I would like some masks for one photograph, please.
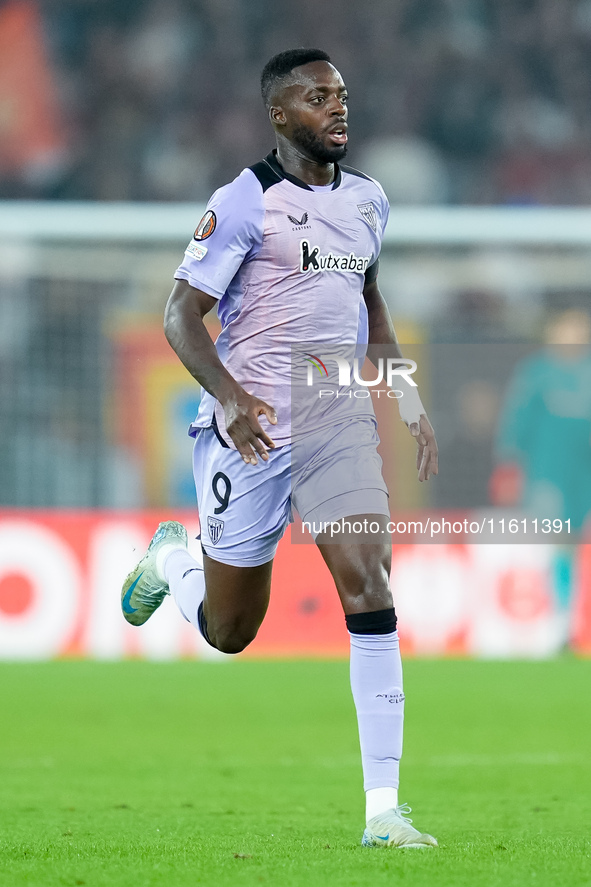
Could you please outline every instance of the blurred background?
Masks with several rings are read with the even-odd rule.
[[[142,545],[153,520],[186,512],[195,519],[190,440],[185,434],[201,395],[163,339],[162,314],[175,271],[210,193],[268,152],[274,143],[259,93],[260,70],[271,55],[291,46],[319,46],[330,53],[350,89],[350,163],[381,180],[393,208],[381,259],[380,283],[402,341],[421,346],[421,390],[440,439],[443,473],[424,491],[414,480],[407,441],[391,484],[393,499],[405,508],[461,510],[547,508],[550,517],[574,517],[578,543],[587,539],[587,514],[591,507],[591,326],[591,0],[378,0],[371,3],[235,0],[3,0],[0,9],[0,656],[125,655],[139,651],[110,603],[99,620],[90,603],[79,603],[74,622],[55,620],[57,634],[39,648],[51,606],[84,601],[90,583],[98,600],[116,588],[127,557],[124,538]],[[567,647],[591,651],[591,610],[586,545],[472,546],[466,555],[459,539],[440,546],[408,546],[398,552],[401,572],[432,595],[407,601],[408,649],[430,653],[547,655]],[[327,643],[321,615],[331,592],[321,568],[311,561],[309,582],[285,595],[289,564],[276,582],[279,611],[264,648],[276,653],[342,651],[340,634]],[[64,556],[51,589],[19,541],[28,535]],[[178,641],[170,640],[144,642],[155,655],[195,654],[194,642]],[[485,576],[490,612],[471,603]],[[299,641],[277,627],[302,617]],[[317,646],[305,647],[315,619]],[[98,535],[109,553],[97,560]]]
[[[116,200],[200,200],[269,149],[270,133],[258,91],[259,74],[267,59],[284,48],[298,45],[326,47],[344,74],[352,98],[351,163],[377,167],[393,201],[409,203],[586,205],[591,195],[591,2],[585,0],[375,0],[366,6],[335,0],[324,2],[282,0],[90,0],[6,0],[1,4],[2,150],[0,157],[0,197],[17,198]],[[26,106],[40,113],[18,121]],[[18,91],[8,96],[7,83]]]

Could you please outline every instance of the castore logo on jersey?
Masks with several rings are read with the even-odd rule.
[[[294,226],[299,227],[306,225],[308,218],[308,213],[304,212],[300,221],[295,217],[290,214],[287,214],[288,219],[291,221]]]

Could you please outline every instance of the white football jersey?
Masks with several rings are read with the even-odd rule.
[[[353,169],[336,166],[336,178],[330,186],[313,187],[283,171],[273,151],[262,161],[244,170],[234,181],[215,192],[174,276],[219,300],[218,314],[223,328],[215,344],[221,361],[245,390],[275,407],[279,424],[270,427],[261,416],[262,423],[278,446],[289,442],[291,434],[291,396],[292,346],[304,343],[311,355],[314,343],[368,343],[367,311],[363,297],[364,284],[377,276],[377,262],[389,211],[386,195],[376,181]],[[193,429],[216,425],[226,441],[223,408],[205,391]],[[355,407],[373,415],[370,399]]]

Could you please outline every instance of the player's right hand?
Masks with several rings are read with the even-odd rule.
[[[270,424],[277,425],[277,416],[274,408],[262,400],[244,392],[223,403],[225,418],[226,430],[246,464],[257,465],[257,453],[265,462],[269,458],[268,449],[273,449],[275,445],[274,441],[268,436],[259,423],[258,416],[265,415]]]

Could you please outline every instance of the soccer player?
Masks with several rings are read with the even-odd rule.
[[[404,699],[396,617],[389,585],[391,546],[387,494],[376,449],[378,441],[371,401],[355,402],[354,421],[347,412],[353,402],[343,398],[326,409],[321,423],[302,436],[300,464],[292,465],[291,418],[291,343],[355,343],[390,346],[400,356],[390,316],[377,284],[378,256],[388,213],[387,199],[378,182],[339,163],[347,153],[347,91],[341,76],[323,51],[299,49],[279,53],[266,64],[261,79],[263,97],[276,138],[277,149],[214,193],[187,249],[166,308],[165,329],[168,342],[205,392],[191,432],[195,437],[194,469],[201,526],[202,561],[188,555],[186,529],[172,520],[160,524],[147,553],[123,585],[122,608],[128,622],[142,625],[170,592],[185,619],[194,624],[209,644],[226,653],[239,653],[254,639],[268,607],[273,557],[290,518],[292,503],[310,525],[354,517],[380,528],[371,540],[316,534],[316,543],[335,581],[350,635],[352,692],[357,711],[366,802],[366,826],[362,841],[365,846],[436,847],[436,839],[415,829],[398,800],[399,766],[402,748]],[[418,444],[417,465],[421,482],[437,472],[437,448],[432,428],[414,388],[400,403],[401,413]],[[214,345],[204,326],[203,317],[216,306],[223,330]]]

